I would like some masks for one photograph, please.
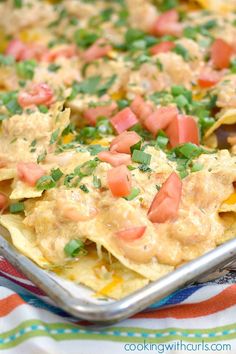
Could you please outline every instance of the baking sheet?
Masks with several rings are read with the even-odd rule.
[[[74,284],[40,268],[30,260],[21,254],[2,236],[0,236],[0,254],[3,256],[37,285],[61,308],[75,317],[101,324],[110,324],[126,318],[142,310],[176,290],[188,284],[192,283],[204,275],[212,274],[212,270],[221,269],[227,264],[236,259],[236,239],[229,241],[212,251],[185,265],[180,267],[157,281],[152,283],[119,301],[111,300],[106,301],[97,299],[93,296],[93,292],[83,286]]]

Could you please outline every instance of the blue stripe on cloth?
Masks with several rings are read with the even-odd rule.
[[[55,306],[46,302],[42,299],[40,297],[34,296],[31,292],[12,281],[1,276],[0,277],[0,285],[10,289],[15,292],[19,294],[25,302],[37,308],[46,310],[58,315],[65,317],[72,320],[74,319],[62,310]],[[194,293],[201,288],[205,286],[204,283],[200,285],[195,285],[179,290],[178,290],[170,295],[148,307],[145,311],[150,311],[154,309],[162,308],[165,306],[176,305],[181,303],[189,297]]]
[[[178,290],[170,295],[159,301],[150,306],[149,307],[146,311],[164,307],[165,306],[167,306],[179,304],[185,300],[201,288],[205,286],[201,284],[202,285],[196,285],[192,286],[182,289]]]

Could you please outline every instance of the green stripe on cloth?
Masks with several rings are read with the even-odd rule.
[[[51,337],[56,341],[69,340],[105,340],[129,343],[141,343],[146,338],[150,343],[167,342],[181,339],[190,342],[200,342],[204,339],[205,342],[213,342],[224,341],[236,338],[236,323],[228,326],[218,327],[209,330],[201,329],[188,329],[170,328],[159,330],[131,327],[111,327],[101,330],[97,330],[66,323],[47,323],[37,320],[29,320],[22,323],[15,328],[2,334],[0,338],[0,350],[16,346],[30,338],[42,336]]]

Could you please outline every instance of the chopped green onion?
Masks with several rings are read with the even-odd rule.
[[[130,194],[126,197],[123,198],[126,199],[128,201],[130,201],[136,198],[140,192],[140,189],[138,188],[133,188]]]
[[[14,7],[18,8],[22,8],[23,4],[23,1],[21,0],[14,0]]]
[[[56,183],[52,177],[53,176],[43,176],[39,178],[36,184],[36,189],[41,191],[46,190],[48,190],[55,187],[56,185]]]
[[[16,70],[18,75],[22,78],[28,80],[32,80],[34,76],[35,69],[37,65],[35,61],[33,60],[23,60],[25,61],[21,61],[16,64]]]
[[[90,153],[91,156],[95,156],[96,155],[100,152],[102,151],[106,151],[108,148],[102,146],[98,144],[94,144],[94,145],[87,146],[89,147],[87,148]]]
[[[187,61],[190,59],[190,55],[187,49],[183,46],[179,44],[176,44],[175,48],[171,51],[173,51],[177,54],[183,57],[184,60]]]
[[[129,106],[130,103],[129,102],[127,99],[121,99],[117,101],[117,103],[119,110],[121,110]]]
[[[22,112],[23,111],[18,102],[18,92],[16,91],[10,91],[12,92],[0,93],[0,105],[4,105],[9,113],[12,114],[21,114]]]
[[[141,172],[151,172],[152,171],[150,167],[144,164],[143,164],[138,167]]]
[[[183,179],[188,176],[188,171],[186,170],[181,170],[183,171],[179,171],[179,176],[180,174],[181,179]]]
[[[69,133],[73,133],[75,129],[75,127],[73,123],[69,123],[64,129],[61,134],[62,137],[68,135]]]
[[[51,135],[50,141],[49,144],[51,145],[55,143],[58,138],[60,131],[59,127],[58,129],[55,130]]]
[[[23,211],[25,207],[23,202],[19,202],[17,203],[11,204],[9,208],[10,212],[13,213],[18,213]]]
[[[198,29],[195,27],[188,26],[184,28],[183,35],[188,38],[195,40],[196,40],[198,33]]]
[[[85,29],[79,28],[81,29],[76,30],[74,34],[74,40],[77,46],[81,47],[81,48],[85,49],[92,45],[99,37],[98,34],[90,32]]]
[[[197,172],[203,169],[204,165],[203,167],[203,164],[197,162],[193,164],[191,168],[191,172]]]
[[[203,151],[204,150],[200,147],[194,144],[190,143],[185,143],[187,144],[184,144],[178,148],[179,152],[185,157],[189,159],[192,158],[199,156]]]
[[[87,161],[81,165],[77,166],[74,171],[75,175],[77,175],[81,177],[85,177],[93,174],[93,173],[98,165],[99,161],[96,157],[94,160],[91,160]]]
[[[58,168],[56,169],[52,169],[51,174],[52,179],[56,182],[63,176],[63,172]]]
[[[169,10],[177,7],[179,3],[179,1],[177,0],[163,0],[158,2],[161,4],[159,6],[161,11],[165,12]]]
[[[37,140],[35,139],[31,142],[30,147],[35,147],[37,143]]]
[[[45,114],[46,113],[48,112],[48,107],[44,105],[39,105],[38,108],[40,112]]]
[[[93,176],[93,184],[95,188],[101,188],[101,179],[96,176]]]
[[[161,149],[165,149],[167,146],[169,140],[167,136],[164,132],[165,131],[160,130],[162,131],[159,131],[156,139],[156,146],[160,148]]]
[[[39,154],[37,158],[37,162],[38,164],[43,161],[45,160],[47,153],[45,149],[41,154]]]
[[[48,71],[52,72],[56,72],[62,67],[60,65],[53,63],[51,63],[48,67]]]
[[[142,151],[136,150],[134,150],[132,154],[132,160],[135,162],[140,163],[145,165],[149,165],[151,161],[151,155],[146,153]]]
[[[80,185],[79,187],[83,192],[88,193],[89,193],[89,190],[85,184]]]
[[[84,255],[88,252],[86,252],[84,242],[78,239],[74,239],[70,241],[65,245],[64,250],[65,254],[69,257],[73,258],[80,255]]]
[[[127,165],[127,168],[131,171],[136,169],[137,168],[131,165]]]
[[[1,65],[4,66],[9,66],[14,64],[15,62],[15,61],[14,57],[10,55],[6,55],[0,54],[0,67]]]
[[[140,150],[141,149],[142,141],[141,139],[140,141],[139,141],[135,144],[130,147],[131,154],[132,154],[134,150]]]

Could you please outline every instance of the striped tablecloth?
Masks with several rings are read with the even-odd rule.
[[[44,293],[9,264],[4,258],[0,257],[0,349],[3,353],[34,354],[50,353],[57,354],[100,354],[139,353],[211,353],[236,353],[236,277],[233,272],[228,276],[220,279],[216,282],[193,285],[178,291],[145,311],[136,315],[131,318],[113,326],[99,328],[90,323],[74,319],[49,302]]]

